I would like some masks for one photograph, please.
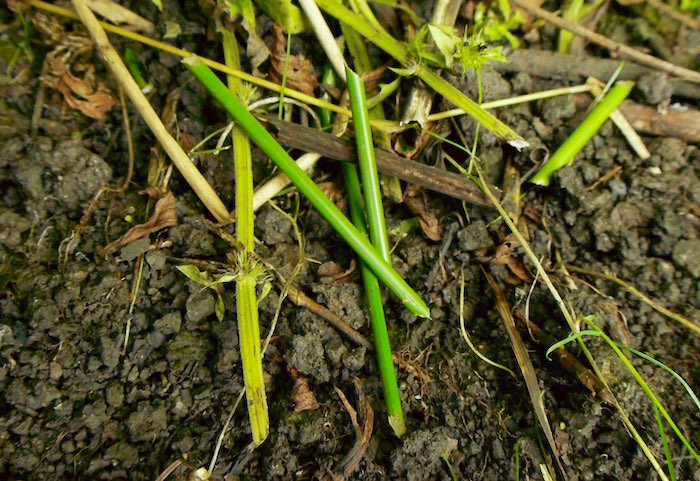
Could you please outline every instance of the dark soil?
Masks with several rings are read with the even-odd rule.
[[[226,319],[216,320],[214,292],[192,283],[176,270],[180,258],[225,262],[231,247],[207,228],[205,210],[176,171],[169,186],[177,198],[178,225],[130,245],[111,257],[97,252],[132,227],[126,216],[145,221],[147,172],[154,140],[136,113],[130,110],[136,154],[135,175],[125,193],[104,196],[79,239],[70,237],[100,187],[121,185],[127,171],[126,135],[119,107],[99,122],[67,107],[58,92],[47,88],[40,122],[30,129],[43,59],[58,40],[34,32],[29,42],[34,57],[20,55],[10,78],[0,79],[0,283],[0,477],[4,479],[112,479],[155,480],[173,461],[186,460],[168,479],[187,479],[192,469],[209,465],[218,437],[243,384],[232,293],[225,293]],[[409,431],[403,439],[394,438],[386,418],[374,354],[346,338],[316,315],[285,300],[265,361],[272,431],[264,444],[252,453],[245,403],[235,412],[213,475],[215,479],[321,479],[334,473],[357,439],[350,417],[334,388],[341,389],[356,409],[366,395],[375,413],[374,431],[367,451],[351,479],[449,480],[451,468],[459,479],[514,480],[517,461],[521,479],[541,479],[540,463],[553,464],[523,382],[481,361],[462,339],[459,329],[460,274],[465,273],[466,329],[483,354],[520,373],[480,264],[486,254],[493,254],[508,233],[494,210],[461,205],[453,199],[425,191],[420,196],[443,228],[443,242],[431,242],[417,229],[395,242],[394,264],[431,307],[432,320],[417,319],[387,294],[387,316],[394,349],[403,360],[397,372]],[[697,392],[700,388],[700,338],[609,281],[579,276],[591,284],[570,281],[557,266],[562,262],[599,271],[611,271],[668,308],[698,322],[700,316],[700,148],[672,138],[644,138],[653,156],[644,162],[638,159],[615,127],[609,122],[547,189],[531,189],[522,204],[532,246],[550,270],[557,287],[579,315],[591,315],[617,341],[653,355],[680,373]],[[658,476],[615,412],[553,360],[524,332],[568,480],[650,480]],[[306,246],[305,261],[294,285],[371,338],[362,286],[357,272],[338,280],[317,275],[319,264],[334,261],[347,270],[354,256],[319,215],[294,193],[278,199],[282,208],[297,215]],[[113,37],[118,49],[134,48],[156,87],[149,99],[160,112],[170,91],[180,89],[177,117],[180,138],[199,140],[224,123],[224,115],[172,56]],[[570,96],[499,110],[498,116],[535,146],[557,147],[586,114]],[[591,350],[619,399],[663,465],[663,450],[650,401],[601,340],[590,340]],[[136,11],[157,23],[161,36],[168,22],[179,22],[183,32],[172,43],[215,59],[221,56],[213,23],[193,1],[187,9],[167,0],[163,15],[149,2],[131,2]],[[257,253],[288,277],[298,261],[298,240],[287,218],[267,206],[256,215]],[[632,359],[696,449],[700,443],[700,417],[690,397],[672,377],[638,358]],[[566,85],[572,82],[485,69],[486,100]],[[507,159],[524,175],[532,166],[527,153],[511,153],[482,129],[480,154],[493,181],[499,185]],[[568,329],[546,288],[538,282],[529,301],[531,319],[556,340],[568,336]],[[229,155],[199,157],[199,167],[229,207],[233,205],[233,170]],[[0,72],[6,72],[17,45],[28,37],[15,15],[2,6],[0,17],[9,27],[0,34]],[[513,281],[512,267],[492,262],[484,266],[500,281],[514,310],[523,313],[530,283]],[[679,480],[700,480],[700,467],[676,439],[670,441]],[[320,406],[297,414],[292,394],[296,377],[306,379]],[[292,47],[309,55],[318,71],[325,61],[312,35],[301,35]],[[266,333],[277,307],[279,292],[273,291],[260,306],[261,330]],[[116,93],[114,80],[90,51],[80,60]],[[681,101],[648,85],[634,94],[639,101]],[[388,205],[390,228],[415,215],[401,205]],[[46,16],[68,34],[86,36],[77,22]],[[342,183],[334,163],[317,168],[316,178]],[[551,48],[551,30],[528,36],[531,46]],[[618,26],[605,25],[619,41],[646,42]],[[270,162],[260,157],[255,168],[257,181],[270,174]],[[432,146],[421,160],[432,165],[440,162],[440,146]],[[457,121],[469,141],[475,128],[467,118]],[[529,265],[520,247],[510,254],[514,263]],[[591,188],[617,166],[620,174]],[[460,86],[475,94],[474,83],[467,77]],[[23,17],[38,22],[36,9]],[[655,31],[646,16],[640,22]]]

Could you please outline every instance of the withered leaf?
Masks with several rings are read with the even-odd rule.
[[[342,280],[346,278],[356,270],[357,264],[354,258],[350,262],[350,266],[345,270],[339,265],[333,261],[326,262],[320,265],[318,269],[318,275],[322,277],[329,277],[335,280]]]
[[[173,193],[169,192],[157,201],[154,212],[147,222],[134,226],[121,237],[103,248],[99,253],[101,255],[108,255],[113,253],[130,243],[162,229],[177,225],[176,208],[176,200]]]
[[[440,241],[442,238],[442,232],[438,220],[428,209],[425,203],[420,199],[410,195],[405,197],[403,202],[411,212],[419,216],[419,223],[423,232],[427,238],[433,241]]]
[[[75,109],[80,111],[87,116],[101,121],[111,109],[118,104],[116,99],[107,88],[104,84],[98,82],[96,90],[87,82],[72,75],[68,67],[59,59],[55,58],[47,59],[49,77],[43,80],[47,86],[54,88],[62,94],[67,105]]]
[[[328,261],[330,262],[325,262],[320,265],[318,269],[318,275],[322,277],[333,277],[342,273],[343,271],[342,267],[334,261]]]
[[[317,185],[326,196],[343,212],[347,212],[347,204],[341,190],[336,183],[330,181],[318,182]]]
[[[281,84],[286,70],[286,85],[293,89],[313,96],[318,83],[317,75],[312,72],[313,68],[311,62],[303,56],[295,55],[287,57],[287,43],[284,31],[279,25],[274,25],[275,39],[271,49],[271,67],[270,76],[273,81]]]

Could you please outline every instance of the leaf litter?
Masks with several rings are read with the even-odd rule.
[[[128,230],[123,236],[104,247],[99,253],[101,255],[108,255],[113,253],[130,243],[163,229],[177,225],[176,206],[176,200],[174,195],[169,191],[159,198],[155,206],[154,212],[147,222],[135,226]]]

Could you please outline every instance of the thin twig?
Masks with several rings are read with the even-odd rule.
[[[665,4],[660,0],[646,0],[647,3],[680,23],[688,27],[696,30],[700,30],[700,21],[682,13],[678,11],[669,5]]]
[[[336,314],[308,297],[304,292],[290,285],[288,298],[298,306],[307,308],[312,312],[320,316],[338,330],[350,338],[353,342],[366,348],[371,351],[375,350],[372,343],[364,336],[354,329]]]
[[[406,159],[392,152],[376,149],[377,169],[382,173],[397,177],[403,180],[477,205],[490,207],[491,203],[468,179],[458,174],[426,165]],[[289,122],[281,121],[270,116],[257,116],[267,124],[270,131],[283,145],[321,154],[326,158],[357,163],[357,158],[354,146],[349,142],[311,128]],[[501,194],[500,190],[493,186],[489,185],[490,191],[500,198]]]
[[[558,27],[566,30],[583,37],[590,41],[624,57],[639,63],[696,83],[700,83],[700,73],[665,61],[658,58],[641,52],[631,47],[614,41],[602,35],[592,31],[580,25],[568,21],[548,11],[533,5],[526,0],[512,0],[512,3],[528,12],[534,16],[541,18]]]

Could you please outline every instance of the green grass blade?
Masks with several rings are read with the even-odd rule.
[[[663,425],[663,420],[659,411],[659,409],[654,406],[654,411],[657,424],[662,442],[663,447],[669,473],[669,477],[671,481],[676,481],[677,479],[676,472],[670,447]]]
[[[412,312],[421,317],[429,317],[430,311],[424,302],[396,271],[380,257],[367,239],[360,234],[357,230],[332,202],[298,166],[284,149],[228,90],[213,72],[204,64],[196,58],[191,57],[183,62],[190,71],[209,91],[211,95],[219,101],[251,138],[278,166],[290,179],[300,191],[332,226],[336,231],[372,270],[375,274],[404,304]]]
[[[629,351],[663,369],[675,378],[684,388],[700,412],[700,401],[691,387],[680,374],[665,364],[642,352],[628,346],[618,345],[622,349]]]
[[[618,348],[628,351],[644,359],[669,373],[672,376],[682,385],[700,412],[700,401],[691,387],[680,374],[665,364],[639,350],[617,343],[615,343]],[[585,336],[596,337],[601,337],[601,332],[594,330],[583,330],[559,341],[546,350],[546,358],[551,361],[550,354],[557,349],[569,343]],[[587,319],[592,321],[592,318]]]
[[[562,347],[571,342],[579,339],[585,336],[590,336],[597,337],[600,335],[598,331],[592,330],[584,330],[578,332],[563,339],[557,342],[547,349],[546,354],[546,358],[550,361],[552,360],[550,354],[561,347]]]
[[[569,164],[617,108],[622,103],[632,90],[634,83],[629,81],[622,81],[617,83],[570,136],[535,175],[531,180],[532,183],[545,186],[549,185],[551,175],[558,170]]]
[[[696,462],[700,463],[700,456],[673,420],[652,389],[631,362],[622,351],[623,349],[632,351],[636,354],[643,354],[638,351],[625,347],[619,345],[615,342],[598,326],[595,323],[592,316],[587,316],[586,321],[595,329],[594,334],[587,333],[587,335],[599,336],[605,340],[607,344],[611,347],[622,363],[649,398],[654,406],[658,410],[674,432],[683,445],[684,445]],[[662,365],[660,363],[649,356],[643,355],[642,357],[657,365]],[[567,337],[564,341],[568,342],[582,337],[578,335]],[[561,342],[554,345],[564,345]],[[549,354],[554,346],[548,350]],[[684,386],[687,384],[683,381]],[[588,331],[581,331],[583,333]]]

